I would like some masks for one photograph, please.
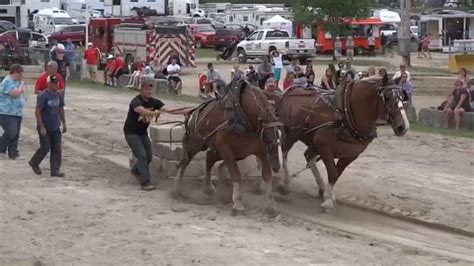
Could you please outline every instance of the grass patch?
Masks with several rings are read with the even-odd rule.
[[[459,137],[473,139],[474,139],[474,131],[464,130],[444,129],[435,127],[427,126],[417,123],[410,123],[410,130],[427,133],[433,134],[437,134],[441,135]]]
[[[415,66],[417,67],[413,67],[408,71],[415,73],[421,73],[438,74],[451,75],[448,69],[440,68],[427,67],[419,66]]]
[[[212,48],[202,48],[200,49],[196,49],[196,58],[210,58],[215,59],[219,53],[220,52],[216,51]]]

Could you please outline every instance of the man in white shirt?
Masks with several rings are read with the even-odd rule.
[[[371,56],[375,57],[375,44],[376,40],[374,36],[375,35],[371,35],[368,39],[369,52],[369,56]]]
[[[179,78],[179,74],[181,70],[181,68],[177,63],[177,61],[174,57],[171,61],[171,65],[170,63],[167,67],[168,79],[169,80],[173,90],[176,92],[179,87],[180,87],[181,83],[181,79]]]
[[[407,81],[409,81],[411,80],[411,76],[409,72],[408,72],[406,68],[407,68],[405,64],[403,63],[399,65],[400,70],[396,72],[392,78],[392,80],[396,83],[398,83],[403,73],[406,73],[407,77]]]

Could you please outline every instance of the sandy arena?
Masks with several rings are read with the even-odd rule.
[[[243,197],[247,208],[245,215],[234,217],[230,215],[230,205],[218,200],[206,202],[200,192],[199,182],[187,182],[191,197],[185,201],[172,200],[169,194],[172,181],[154,181],[160,189],[150,192],[141,192],[127,168],[130,152],[123,137],[122,129],[129,102],[136,92],[122,90],[69,87],[66,98],[68,131],[63,140],[63,164],[67,177],[63,179],[52,178],[48,175],[36,176],[26,164],[38,145],[34,114],[34,99],[31,95],[24,116],[20,147],[22,157],[19,161],[0,160],[0,265],[320,265],[473,265],[474,232],[473,213],[474,201],[473,168],[473,139],[410,131],[400,139],[387,127],[378,128],[379,136],[342,176],[335,189],[337,197],[342,201],[335,213],[325,215],[321,210],[315,182],[309,170],[305,170],[304,145],[297,144],[289,156],[291,174],[299,173],[293,178],[290,197],[278,199],[278,217],[268,217],[263,210],[264,196],[246,192]],[[438,77],[434,75],[416,77],[414,103],[417,108],[436,106],[450,92],[454,76]],[[197,69],[188,70],[183,77],[185,94],[197,95],[197,73],[206,66],[202,61]],[[171,107],[194,105],[181,99],[167,97],[164,102]],[[225,63],[216,66],[227,77],[232,65]],[[182,119],[178,116],[162,115],[160,122]],[[42,166],[48,174],[49,163],[46,159]],[[321,66],[316,68],[318,77],[325,70]],[[326,176],[324,165],[318,164],[322,174]],[[245,185],[249,191],[253,181],[249,180]]]

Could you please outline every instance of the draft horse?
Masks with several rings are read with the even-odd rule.
[[[325,200],[321,206],[326,212],[332,210],[335,205],[334,187],[338,179],[346,168],[363,152],[376,136],[376,121],[383,116],[392,127],[395,135],[402,136],[409,130],[409,124],[400,94],[394,86],[386,84],[380,79],[360,80],[340,87],[336,92],[326,92],[318,90],[308,90],[300,88],[295,88],[285,93],[282,97],[274,98],[279,119],[285,124],[283,147],[283,179],[277,186],[278,191],[282,194],[288,193],[290,180],[287,163],[288,153],[296,141],[301,141],[306,144],[308,148],[304,154],[310,168],[316,180],[319,190],[319,195]],[[321,176],[316,165],[318,160],[322,160],[326,168],[329,181],[327,187]]]
[[[198,152],[207,150],[206,159],[206,174],[203,180],[204,193],[213,196],[215,189],[210,178],[212,166],[218,161],[223,160],[229,171],[233,187],[233,204],[232,211],[234,215],[244,211],[241,192],[241,173],[237,165],[237,161],[245,158],[250,155],[255,155],[262,160],[262,175],[266,189],[267,207],[269,211],[275,211],[275,204],[272,194],[272,171],[279,172],[281,165],[281,142],[283,125],[277,118],[272,105],[268,103],[266,96],[261,90],[243,81],[237,81],[230,84],[226,89],[223,98],[207,101],[187,114],[185,121],[186,133],[183,140],[184,157],[180,163],[173,194],[178,195],[182,193],[183,176],[186,168],[192,159]],[[217,168],[219,177],[223,181],[223,164]]]

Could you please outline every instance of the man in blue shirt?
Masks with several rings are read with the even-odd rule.
[[[23,108],[26,101],[26,88],[24,83],[22,80],[23,68],[17,64],[13,64],[10,69],[10,73],[2,82],[0,88],[0,125],[4,132],[0,139],[0,154],[4,155],[8,152],[9,158],[14,160],[19,157],[18,144],[22,119]]]
[[[60,171],[62,156],[62,151],[61,144],[62,134],[67,132],[64,110],[64,100],[63,95],[58,92],[58,81],[56,76],[49,76],[47,79],[48,85],[48,89],[41,93],[37,98],[37,103],[35,112],[36,116],[40,142],[40,147],[33,156],[30,161],[29,164],[37,175],[41,175],[42,172],[39,166],[50,150],[50,162],[51,176],[56,177],[63,177],[66,175]],[[62,121],[63,128],[62,133],[60,127]]]

